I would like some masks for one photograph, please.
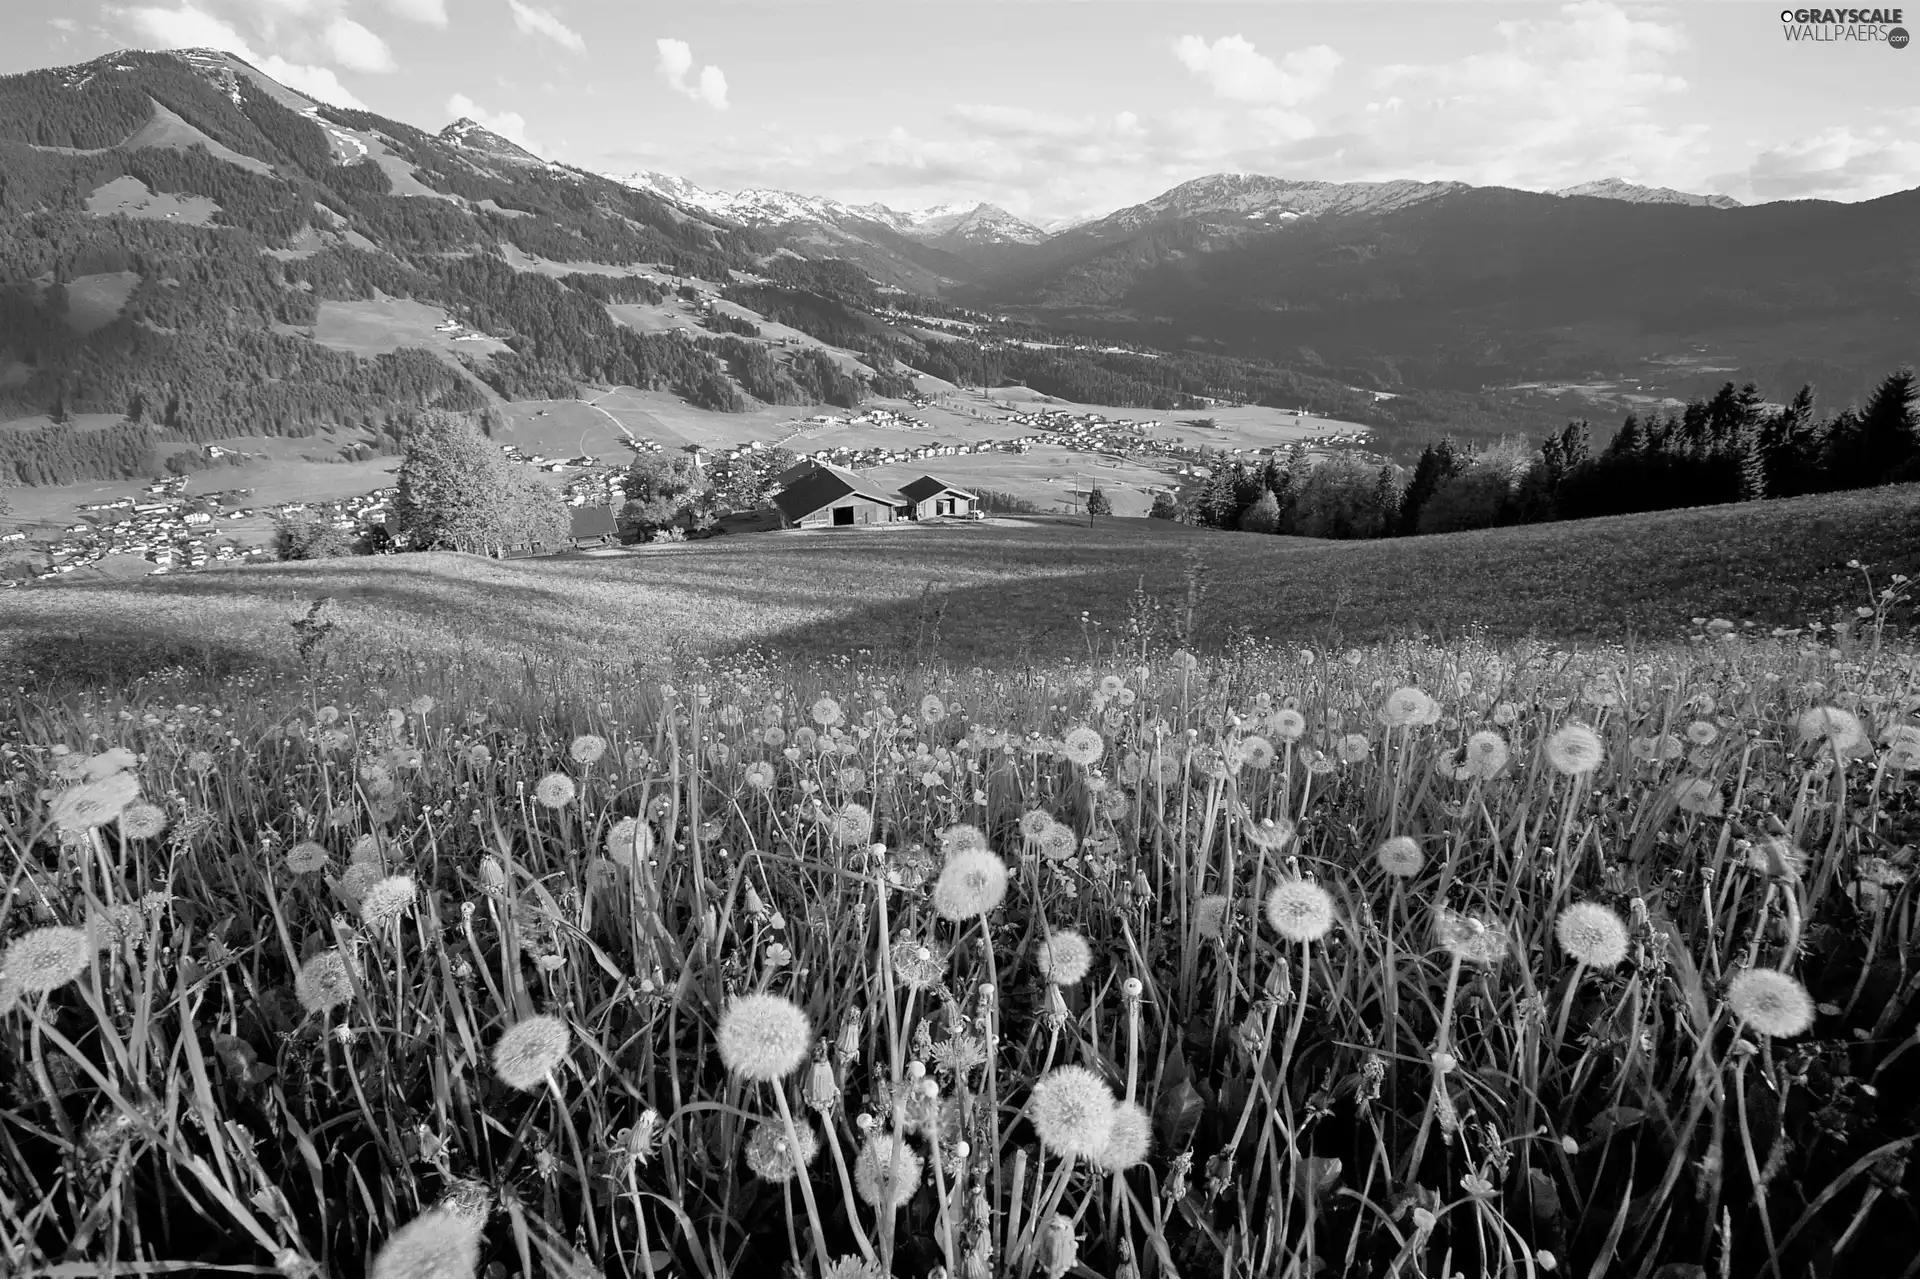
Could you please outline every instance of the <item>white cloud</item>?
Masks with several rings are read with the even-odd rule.
[[[343,85],[332,70],[325,67],[291,63],[277,55],[271,55],[262,60],[247,59],[271,78],[313,99],[331,105],[361,110],[368,109],[366,104]]]
[[[256,57],[246,42],[232,26],[188,3],[176,9],[148,7],[123,9],[117,14],[148,42],[161,49],[204,47],[232,53],[257,66]]]
[[[188,3],[174,9],[150,7],[109,10],[110,15],[129,25],[147,44],[160,49],[210,48],[234,54],[288,87],[324,103],[363,110],[366,105],[340,82],[336,73],[328,67],[292,62],[278,55],[261,55],[230,25]]]
[[[48,19],[49,25],[67,34],[74,34],[78,29],[78,24],[73,19],[56,17]]]
[[[1176,57],[1193,73],[1206,79],[1218,97],[1236,101],[1293,105],[1324,93],[1344,58],[1329,46],[1317,45],[1288,53],[1277,64],[1237,33],[1208,43],[1196,34],[1183,36],[1172,45]]]
[[[676,91],[718,109],[727,109],[728,86],[724,74],[716,65],[702,66],[697,81],[689,83],[688,76],[695,61],[689,43],[673,38],[661,38],[656,41],[658,56],[657,69]]]
[[[530,151],[539,153],[542,149],[527,135],[525,118],[517,112],[490,112],[464,94],[456,93],[450,96],[446,104],[446,111],[455,118],[466,117],[492,132]]]
[[[396,68],[389,48],[379,36],[358,22],[343,16],[333,19],[324,33],[325,44],[334,61],[352,70],[364,72],[388,72]]]
[[[1786,199],[1822,199],[1850,201],[1875,198],[1920,186],[1920,144],[1908,129],[1876,125],[1840,125],[1760,151],[1743,171],[1715,176],[1714,182],[1739,198],[1763,201]]]
[[[442,28],[449,24],[444,0],[384,0],[385,7],[397,16],[407,20]]]
[[[547,37],[572,52],[584,52],[585,42],[581,35],[567,26],[553,13],[523,3],[519,0],[507,0],[517,28],[522,34],[537,34]]]

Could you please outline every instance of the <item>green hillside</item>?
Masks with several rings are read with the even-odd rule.
[[[1876,573],[1920,576],[1920,486],[1907,485],[1836,495],[1416,538],[1340,543],[1214,532],[1153,520],[1006,519],[975,527],[898,526],[873,530],[745,535],[589,557],[499,561],[440,553],[234,568],[122,585],[55,585],[0,595],[0,660],[33,669],[127,674],[172,660],[237,665],[292,655],[286,624],[324,596],[342,642],[376,649],[491,657],[512,666],[529,654],[624,666],[676,652],[718,654],[757,646],[784,657],[911,649],[964,664],[1059,658],[1127,644],[1129,618],[1143,617],[1159,639],[1218,651],[1239,636],[1362,643],[1417,632],[1449,637],[1477,627],[1491,637],[1572,643],[1671,638],[1692,631],[1691,617],[1720,617],[1766,629],[1849,613],[1869,598],[1853,559]],[[1191,582],[1199,589],[1192,635],[1182,635]]]

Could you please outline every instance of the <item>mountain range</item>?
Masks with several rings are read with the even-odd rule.
[[[1854,398],[1912,353],[1920,323],[1920,190],[1853,204],[1803,200],[1752,206],[1607,178],[1549,193],[1424,181],[1328,183],[1240,173],[1203,176],[1130,207],[1049,231],[981,202],[908,210],[767,190],[716,192],[664,173],[607,176],[546,160],[468,118],[435,132],[309,99],[230,54],[119,52],[82,65],[0,77],[0,420],[38,424],[0,432],[0,464],[44,478],[79,437],[56,430],[72,414],[124,415],[91,452],[138,454],[141,430],[183,439],[390,427],[421,406],[470,407],[616,384],[672,389],[703,407],[857,397],[918,371],[957,381],[1019,380],[1073,398],[1139,405],[1212,394],[1304,404],[1395,432],[1538,430],[1584,406],[1622,407],[1750,379],[1780,400],[1809,380],[1823,397]],[[322,316],[394,308],[394,300],[425,305],[495,342],[484,348],[320,340]],[[733,320],[691,341],[637,323],[632,307],[688,307],[685,297],[727,300]],[[854,368],[758,336],[754,314],[856,355]],[[967,329],[931,329],[913,316],[964,319]]]

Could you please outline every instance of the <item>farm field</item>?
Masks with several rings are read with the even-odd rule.
[[[196,195],[181,195],[152,191],[140,180],[131,176],[121,176],[106,182],[89,194],[85,206],[88,213],[96,217],[126,216],[133,218],[176,221],[184,225],[205,226],[210,224],[214,215],[220,212],[220,206],[210,198]]]
[[[445,309],[409,299],[381,296],[369,300],[320,302],[311,335],[318,344],[364,356],[389,353],[407,347],[428,349],[444,355],[463,353],[481,357],[508,350],[506,344],[484,335],[462,341],[436,327],[448,321]]]
[[[830,655],[781,622],[782,601],[716,544],[590,561],[647,580],[659,627],[580,574],[587,561],[505,565],[419,556],[366,568],[356,589],[333,563],[36,597],[57,609],[1,732],[0,842],[19,884],[1,912],[0,1055],[14,1070],[0,1224],[23,1274],[70,1274],[76,1254],[108,1271],[387,1275],[502,1269],[629,1278],[901,1274],[1271,1275],[1344,1256],[1346,1274],[1671,1274],[1718,1255],[1730,1275],[1899,1272],[1914,1102],[1889,1082],[1916,1034],[1911,872],[1920,786],[1920,659],[1909,642],[1697,628],[1664,611],[1727,603],[1724,556],[1772,549],[1815,597],[1842,599],[1839,542],[1884,565],[1874,526],[1911,534],[1914,490],[1745,512],[1748,535],[1687,512],[1560,540],[1586,590],[1632,569],[1661,634],[1630,649],[1468,637],[1379,643],[1280,617],[1251,645],[1095,633],[1075,644]],[[1094,573],[1042,575],[1039,539],[1061,566],[1066,525],[966,529],[986,576],[948,615],[993,613],[1002,633],[1046,621],[1023,579],[1060,604],[1098,603],[1098,579],[1195,546],[1267,541],[1277,562],[1306,556],[1293,544],[1114,522]],[[253,608],[249,652],[264,657],[315,586],[339,592],[301,670],[200,666],[187,645],[133,683],[60,605],[88,600],[154,625],[160,600],[219,636]],[[1466,570],[1514,591],[1541,548],[1513,536],[1439,538],[1463,574],[1434,585],[1432,548],[1398,543],[1403,581],[1484,605]],[[787,581],[812,572],[815,613],[908,538],[791,536],[775,563]],[[726,652],[731,606],[695,624],[694,581],[775,613],[772,651]],[[105,1164],[133,1173],[68,1189],[64,1170]],[[1505,621],[1542,620],[1542,599],[1515,594]],[[438,601],[413,634],[379,619]],[[923,560],[962,543],[919,529]],[[888,639],[877,610],[846,641]],[[1746,589],[1780,604],[1782,576]]]
[[[998,518],[976,525],[908,525],[722,536],[706,542],[638,547],[602,555],[514,561],[436,554],[208,569],[122,588],[60,583],[0,595],[0,625],[18,661],[152,661],[155,653],[195,653],[239,661],[321,595],[332,599],[343,638],[425,654],[515,653],[528,646],[576,660],[630,662],[634,652],[727,654],[751,647],[806,657],[927,642],[937,610],[937,652],[956,662],[995,663],[1084,652],[1090,634],[1123,634],[1143,590],[1165,628],[1184,610],[1192,576],[1204,593],[1195,610],[1194,642],[1219,647],[1241,633],[1279,642],[1334,636],[1357,643],[1417,633],[1581,644],[1678,636],[1694,617],[1721,617],[1765,631],[1862,604],[1864,586],[1848,559],[1920,578],[1920,487],[1901,486],[1834,496],[1376,542],[1332,543],[1207,531],[1149,519]]]

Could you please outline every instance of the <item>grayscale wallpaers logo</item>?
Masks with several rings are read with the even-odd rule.
[[[1782,9],[1780,16],[1785,37],[1789,42],[1822,43],[1853,42],[1884,43],[1895,49],[1904,49],[1910,41],[1910,34],[1901,24],[1904,20],[1903,9],[1814,8]]]

